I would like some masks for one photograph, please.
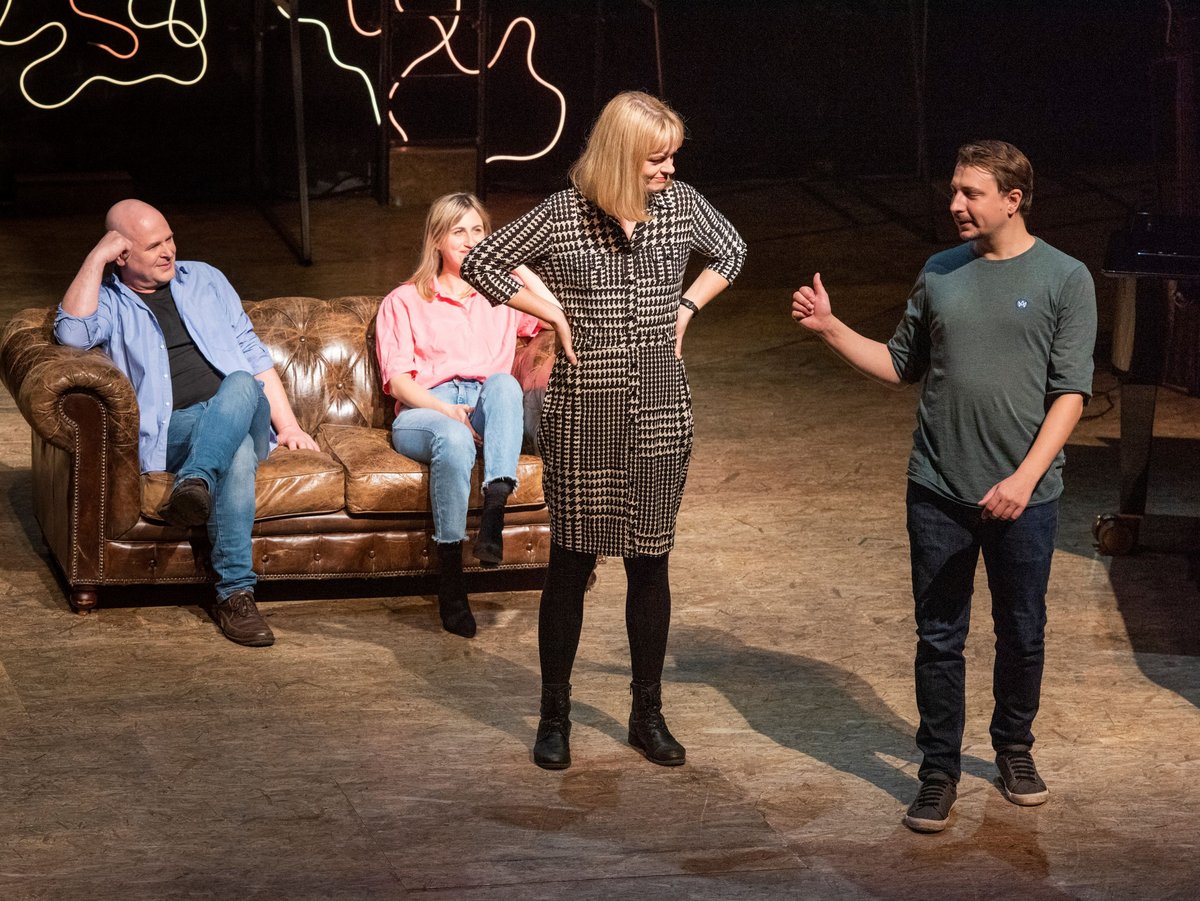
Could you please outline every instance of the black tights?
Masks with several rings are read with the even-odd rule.
[[[584,599],[588,579],[595,566],[596,555],[571,551],[552,543],[548,570],[539,610],[539,652],[543,684],[569,683],[582,627]],[[668,556],[623,558],[627,578],[626,621],[631,656],[633,679],[639,682],[656,683],[661,681],[670,621],[671,600],[668,576]]]

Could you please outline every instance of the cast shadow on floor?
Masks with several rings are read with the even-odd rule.
[[[1148,679],[1200,707],[1200,569],[1200,470],[1194,461],[1200,460],[1200,440],[1156,437],[1153,445],[1147,515],[1142,521],[1138,548],[1131,554],[1108,558],[1110,584],[1138,667]],[[1095,516],[1117,511],[1119,495],[1119,442],[1110,438],[1105,446],[1069,446],[1062,521],[1087,524],[1086,536],[1080,528],[1074,540],[1060,536],[1060,548],[1077,553],[1096,553],[1094,543],[1085,547]]]
[[[721,693],[755,731],[781,745],[870,783],[908,805],[918,788],[918,781],[885,758],[916,763],[919,759],[913,739],[914,727],[895,713],[877,694],[869,683],[852,671],[816,659],[748,644],[729,632],[703,626],[681,625],[672,629],[671,645],[676,666],[665,675],[669,681],[707,684]],[[970,755],[963,755],[963,772],[990,781],[996,773],[991,763]]]

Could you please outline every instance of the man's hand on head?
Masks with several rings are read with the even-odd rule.
[[[95,260],[103,265],[111,264],[125,257],[133,247],[130,240],[118,231],[110,229],[92,250],[91,255]]]

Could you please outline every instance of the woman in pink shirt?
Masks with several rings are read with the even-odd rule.
[[[485,567],[497,565],[503,558],[502,534],[505,505],[517,482],[517,465],[524,430],[522,387],[511,374],[518,335],[531,336],[539,330],[539,319],[508,306],[494,306],[459,277],[462,259],[490,230],[489,216],[480,201],[470,193],[453,193],[433,202],[426,220],[422,255],[415,274],[385,298],[376,317],[376,347],[385,391],[397,400],[391,443],[399,453],[430,466],[430,494],[439,564],[439,610],[445,630],[466,637],[473,637],[477,627],[468,602],[462,568],[462,543],[465,539],[470,481],[479,446],[483,456],[484,509],[473,553]],[[537,293],[549,296],[540,280],[522,267],[516,274]]]

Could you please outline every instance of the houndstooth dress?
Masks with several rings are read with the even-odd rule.
[[[686,265],[693,249],[711,258],[708,267],[732,282],[747,255],[745,244],[731,224],[692,187],[677,181],[662,192],[648,195],[651,221],[638,223],[630,240],[621,225],[572,188],[554,194],[519,219],[497,230],[474,248],[462,265],[462,277],[495,303],[505,303],[520,287],[510,274],[521,263],[536,271],[563,305],[579,365],[571,365],[560,352],[553,367],[540,420],[539,439],[544,465],[544,490],[550,512],[552,541],[573,551],[625,557],[665,555],[671,548],[692,447],[693,417],[685,368],[674,352],[676,318]]]

